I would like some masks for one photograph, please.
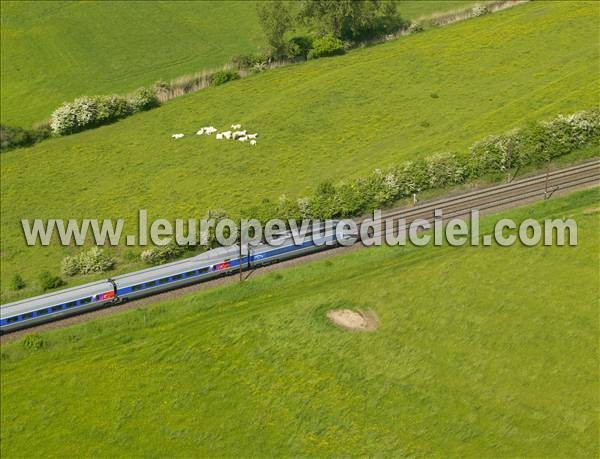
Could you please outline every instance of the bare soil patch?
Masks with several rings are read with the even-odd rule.
[[[373,332],[378,328],[379,322],[378,318],[374,311],[370,310],[366,311],[356,311],[348,309],[335,309],[327,312],[327,316],[332,323],[344,329],[355,331]]]

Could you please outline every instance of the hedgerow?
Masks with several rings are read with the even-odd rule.
[[[66,135],[113,122],[137,112],[152,109],[160,104],[154,91],[146,88],[140,88],[126,98],[117,95],[101,96],[83,96],[76,99],[72,102],[65,103],[52,113],[50,124],[52,132],[57,135]]]
[[[4,124],[0,124],[0,151],[5,151],[17,148],[30,146],[50,136],[50,128],[48,124],[42,123],[30,129],[9,126]]]
[[[456,185],[490,174],[504,173],[528,165],[538,165],[586,146],[600,143],[600,110],[594,109],[565,116],[560,115],[550,121],[535,123],[502,135],[491,136],[473,144],[467,154],[439,153],[425,158],[407,162],[385,170],[377,169],[368,176],[335,184],[324,181],[312,195],[293,201],[283,196],[277,203],[266,201],[250,211],[249,216],[264,221],[274,218],[296,219],[307,218],[317,218],[321,219],[353,217],[365,212],[394,202],[425,190]]]

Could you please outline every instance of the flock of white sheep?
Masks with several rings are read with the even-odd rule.
[[[255,146],[257,142],[258,133],[248,134],[247,130],[241,130],[241,124],[231,124],[231,130],[221,132],[217,132],[217,128],[211,126],[204,127],[197,131],[195,135],[209,135],[216,134],[216,140],[236,140],[242,142],[249,141],[250,145]],[[184,133],[178,133],[170,136],[175,139],[179,139],[184,137]]]

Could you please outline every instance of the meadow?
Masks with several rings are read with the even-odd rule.
[[[575,218],[578,226],[578,247],[381,247],[360,250],[257,277],[243,283],[209,290],[3,345],[1,351],[1,452],[3,457],[74,456],[257,456],[514,457],[598,457],[598,334],[600,189],[596,188],[492,216],[482,220],[482,235],[490,232],[496,219]],[[348,332],[330,325],[324,314],[334,308],[372,309],[380,316],[380,327],[373,333]]]
[[[44,269],[59,274],[61,258],[77,250],[57,245],[26,247],[19,222],[24,218],[126,218],[125,232],[136,232],[138,208],[148,210],[150,218],[201,218],[210,209],[222,208],[233,214],[266,199],[277,200],[279,196],[301,197],[325,180],[338,181],[409,159],[444,151],[463,151],[476,140],[540,119],[595,106],[599,101],[597,24],[598,4],[567,2],[536,2],[353,52],[344,56],[288,66],[172,100],[160,108],[103,127],[67,137],[48,140],[29,148],[1,154],[1,275],[2,301],[40,293],[37,278]],[[240,121],[247,129],[261,133],[257,147],[192,135],[199,127],[211,124],[223,128]],[[120,247],[112,251],[119,256],[118,273],[135,268],[139,249]],[[20,292],[11,292],[9,284],[15,272],[22,275],[28,286]],[[172,140],[173,132],[186,132],[185,139]],[[71,285],[84,282],[90,277],[69,279]]]
[[[87,1],[83,2],[55,1],[51,2],[3,1],[1,5],[1,118],[3,123],[28,127],[33,123],[47,119],[60,104],[81,95],[126,93],[159,80],[168,80],[202,70],[221,66],[238,54],[255,52],[264,45],[264,38],[257,19],[254,1],[112,2]],[[472,5],[475,1],[400,1],[397,8],[402,17],[409,19]]]

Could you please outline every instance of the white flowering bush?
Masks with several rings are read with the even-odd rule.
[[[600,111],[596,110],[578,112],[571,115],[560,115],[556,118],[548,122],[542,123],[545,133],[548,139],[548,143],[557,149],[573,151],[572,150],[586,145],[592,139],[600,136]],[[551,156],[560,156],[560,151],[553,151]]]
[[[540,164],[552,159],[569,153],[592,143],[597,143],[600,139],[600,110],[588,110],[569,115],[560,115],[549,121],[532,124],[524,128],[499,136],[491,136],[474,144],[470,149],[469,170],[471,176],[476,177],[489,173],[506,171],[510,169],[530,164]]]
[[[146,88],[141,87],[128,98],[128,103],[131,110],[133,112],[145,111],[158,106],[159,102],[158,98],[156,94],[153,90]]]
[[[415,22],[411,22],[407,29],[408,34],[412,34],[419,33],[424,31],[424,28],[422,24]]]
[[[428,180],[428,188],[434,188],[447,186],[456,184],[463,183],[467,175],[467,170],[463,161],[460,160],[457,155],[449,153],[443,153],[430,156],[425,161]]]
[[[103,250],[97,247],[93,247],[87,251],[82,252],[74,256],[68,256],[63,259],[62,264],[62,272],[68,276],[73,276],[79,274],[99,273],[107,271],[113,268],[115,264],[115,260]]]
[[[59,135],[71,134],[80,130],[85,127],[90,125],[96,120],[97,114],[97,104],[92,98],[86,97],[81,97],[69,103],[65,103],[52,113],[50,125],[53,133]]]
[[[489,12],[488,8],[484,5],[478,4],[472,8],[471,13],[473,17],[478,17],[483,16],[489,13]]]
[[[125,117],[131,114],[133,111],[129,103],[125,98],[115,95],[108,96],[97,96],[94,98],[96,102],[97,108],[95,123],[99,125],[108,123]]]
[[[521,155],[520,141],[516,131],[514,134],[495,136],[490,136],[483,140],[478,142],[471,146],[469,159],[470,175],[475,176],[479,176],[491,171],[504,172],[512,168],[523,165],[524,156]]]
[[[165,263],[174,259],[180,256],[185,252],[185,248],[174,243],[171,243],[167,245],[154,247],[143,251],[140,256],[141,260],[146,263],[152,265],[157,265]]]
[[[159,105],[158,99],[154,91],[146,88],[140,88],[127,99],[116,95],[87,97],[80,97],[71,102],[67,102],[53,112],[50,123],[51,131],[57,135],[65,135],[113,122],[137,112],[150,109]]]

